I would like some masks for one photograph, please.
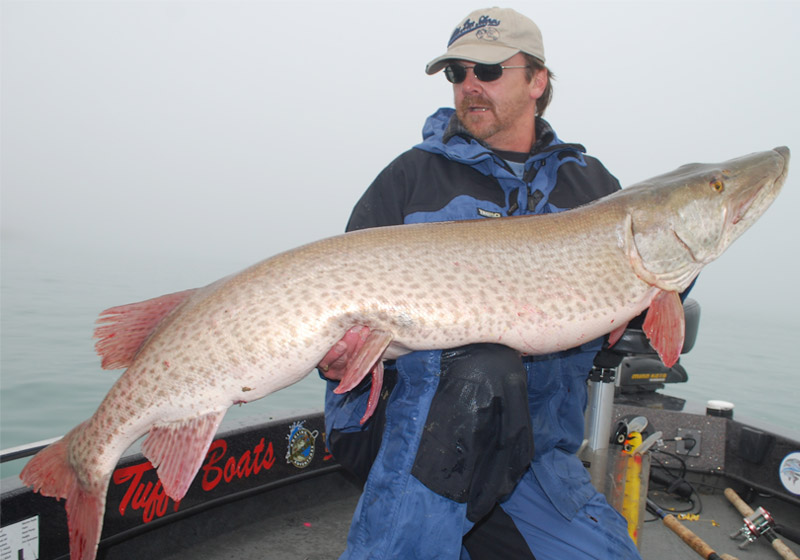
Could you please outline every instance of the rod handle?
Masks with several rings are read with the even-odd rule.
[[[727,488],[723,491],[725,496],[730,502],[739,512],[743,517],[748,517],[752,515],[755,511],[731,488]]]
[[[663,524],[680,537],[685,543],[702,557],[707,559],[720,558],[727,560],[737,560],[736,558],[726,554],[719,555],[706,543],[694,533],[683,525],[671,514],[668,514],[663,517]]]

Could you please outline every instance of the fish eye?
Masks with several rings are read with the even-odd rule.
[[[710,181],[710,185],[714,191],[718,193],[722,193],[724,190],[724,184],[721,180],[717,179],[712,179],[714,180]]]

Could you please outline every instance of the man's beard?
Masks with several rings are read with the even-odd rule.
[[[501,127],[495,108],[494,102],[480,95],[471,95],[463,98],[456,109],[457,115],[462,124],[472,136],[480,140],[487,138],[498,132]],[[485,126],[478,128],[474,125],[470,118],[472,116],[469,109],[474,106],[484,107],[486,112],[491,112],[494,116],[494,122],[488,128]]]

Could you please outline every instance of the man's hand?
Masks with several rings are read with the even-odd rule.
[[[341,381],[347,368],[347,364],[358,352],[364,344],[370,333],[370,329],[365,326],[355,326],[348,330],[342,338],[334,345],[320,362],[318,366],[321,371],[326,378],[335,381]]]

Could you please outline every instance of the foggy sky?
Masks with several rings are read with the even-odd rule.
[[[100,258],[117,253],[139,255],[123,263],[118,274],[147,265],[149,255],[187,255],[225,264],[221,275],[297,245],[341,232],[356,200],[379,171],[395,157],[419,141],[423,120],[440,106],[451,106],[453,91],[442,75],[426,76],[425,63],[444,52],[450,31],[475,6],[460,2],[299,2],[71,2],[2,2],[2,243],[33,237],[63,248],[78,247]],[[693,161],[715,162],[784,144],[800,153],[799,63],[800,7],[792,2],[639,2],[503,2],[533,18],[543,31],[548,66],[556,73],[554,101],[545,115],[563,140],[582,143],[627,185]],[[756,306],[797,321],[797,299],[800,175],[791,171],[783,193],[758,224],[704,272],[696,291],[706,310]],[[194,286],[215,280],[199,275]],[[164,286],[164,292],[192,286]]]

